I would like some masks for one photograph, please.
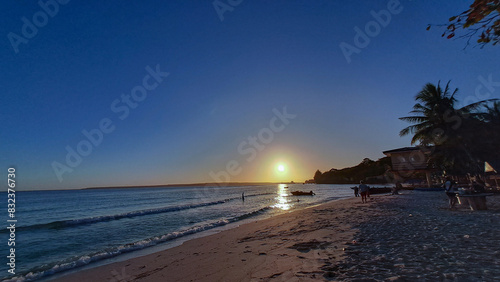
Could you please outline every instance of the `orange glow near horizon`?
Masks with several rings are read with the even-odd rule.
[[[179,175],[179,179],[189,178],[194,179],[199,182],[218,182],[212,177],[205,181],[207,171],[217,175],[221,182],[259,182],[288,183],[292,181],[299,183],[312,178],[318,166],[315,157],[306,150],[297,147],[275,144],[277,145],[270,145],[264,150],[258,154],[256,158],[250,161],[242,160],[237,160],[239,164],[239,173],[233,175],[228,172],[225,166],[219,166],[214,168],[211,163],[203,164],[206,168],[201,169],[199,174]]]
[[[272,177],[278,181],[282,182],[286,182],[291,181],[289,173],[290,169],[291,171],[291,166],[288,165],[286,161],[281,160],[276,162],[271,161],[271,169],[273,173],[272,172]]]
[[[263,181],[287,183],[291,181],[300,182],[312,177],[313,171],[309,172],[310,169],[304,167],[304,163],[308,163],[307,156],[302,156],[299,150],[295,148],[291,148],[281,145],[279,146],[269,147],[259,160],[253,165],[252,169],[254,173],[253,175],[255,178]]]

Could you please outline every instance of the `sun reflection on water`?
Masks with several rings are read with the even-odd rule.
[[[273,206],[274,208],[278,208],[285,211],[289,210],[292,206],[293,205],[289,204],[290,201],[287,196],[288,196],[288,192],[287,189],[288,189],[287,185],[283,184],[279,184],[278,187],[278,195],[275,199],[277,203],[274,205]]]

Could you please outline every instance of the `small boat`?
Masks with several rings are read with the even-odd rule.
[[[312,191],[307,192],[301,191],[294,191],[290,193],[295,196],[306,196],[304,195],[311,196],[316,194]]]

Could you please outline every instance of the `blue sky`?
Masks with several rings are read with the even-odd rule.
[[[42,6],[33,1],[3,1],[1,12],[3,38],[0,42],[1,73],[0,160],[4,176],[9,166],[16,166],[19,189],[67,189],[96,186],[142,185],[205,182],[216,182],[211,174],[228,181],[302,181],[312,177],[316,169],[325,170],[355,165],[366,157],[377,159],[383,156],[382,151],[410,145],[410,137],[400,138],[398,132],[407,125],[397,119],[411,111],[414,96],[425,84],[451,81],[451,86],[459,88],[459,99],[474,99],[481,77],[500,82],[498,47],[465,47],[465,41],[441,39],[442,29],[435,27],[426,32],[428,23],[445,23],[449,17],[465,10],[472,1],[350,1],[219,1],[236,5],[222,14],[222,22],[212,1],[80,1],[42,2],[56,4],[48,7],[53,15],[44,19]],[[352,54],[348,63],[339,45],[343,42],[355,46],[355,26],[364,29],[374,18],[372,11],[388,10],[388,4],[397,6],[399,13],[393,14],[385,27],[381,27],[360,52]],[[118,106],[126,105],[120,98],[143,84],[148,67],[169,73],[154,89],[147,92],[124,119],[111,105],[118,98]],[[68,146],[76,150],[80,142],[87,140],[82,131],[96,129],[103,119],[109,119],[114,130],[104,134],[98,145],[74,167],[67,164]],[[23,16],[31,23],[38,21],[36,34],[13,47],[8,35],[23,36]],[[259,147],[251,159],[249,138],[260,134]],[[491,91],[481,90],[482,98],[500,98],[500,86]],[[276,117],[275,111],[283,112],[295,117],[284,122]],[[280,131],[269,128],[273,117]],[[276,171],[277,164],[285,164],[285,172]],[[59,179],[53,163],[60,163]],[[147,78],[149,85],[158,81]]]

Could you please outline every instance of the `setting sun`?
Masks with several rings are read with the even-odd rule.
[[[284,165],[278,165],[277,169],[279,170],[277,171],[284,172],[285,170],[285,169]]]

